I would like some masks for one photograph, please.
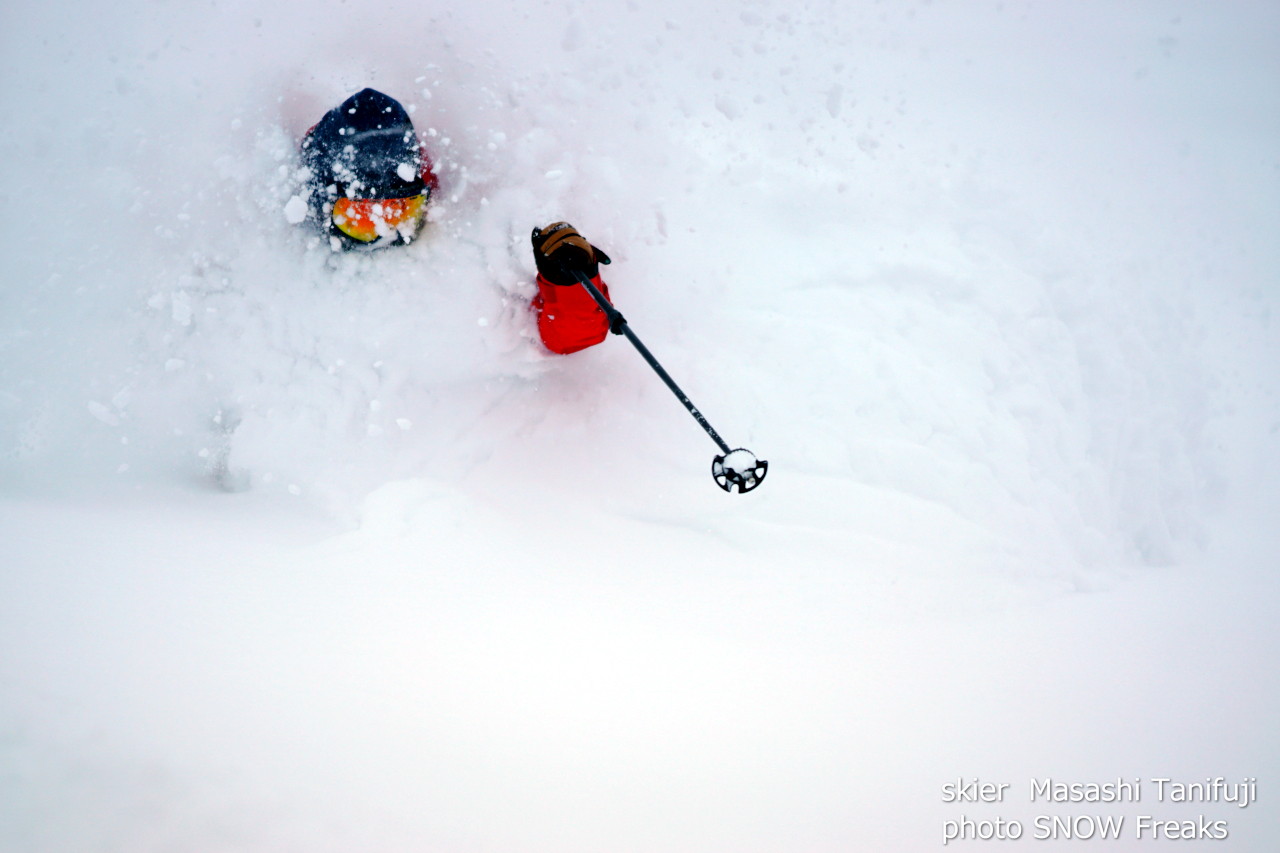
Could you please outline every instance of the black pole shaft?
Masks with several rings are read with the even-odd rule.
[[[608,317],[611,331],[623,335],[627,338],[656,373],[725,454],[732,452],[730,448],[672,378],[630,328],[622,314],[615,309],[585,274],[575,271],[574,275]]]

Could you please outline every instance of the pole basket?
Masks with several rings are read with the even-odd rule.
[[[767,474],[768,461],[758,460],[753,453],[743,448],[738,448],[727,453],[718,455],[712,461],[712,475],[717,485],[726,492],[746,493],[758,487]]]

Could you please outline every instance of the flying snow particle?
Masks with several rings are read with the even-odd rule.
[[[189,326],[192,320],[192,311],[189,297],[184,291],[179,291],[172,294],[171,301],[171,315],[174,322],[182,326]]]
[[[284,208],[285,219],[291,224],[298,224],[305,220],[308,209],[307,203],[298,195],[293,195],[286,204]]]
[[[730,98],[724,95],[716,96],[715,103],[715,108],[730,120],[735,120],[741,115],[741,111],[737,104]]]
[[[830,90],[828,90],[826,100],[826,109],[832,118],[838,118],[842,108],[844,90],[842,86],[837,84],[832,86]]]

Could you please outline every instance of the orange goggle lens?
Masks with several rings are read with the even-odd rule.
[[[337,228],[354,239],[363,242],[372,242],[380,237],[392,236],[398,233],[408,238],[419,226],[425,206],[425,195],[419,195],[408,198],[371,200],[341,198],[334,205],[331,218]]]

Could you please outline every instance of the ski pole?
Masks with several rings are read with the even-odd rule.
[[[712,473],[718,486],[728,492],[733,492],[735,485],[740,493],[751,491],[761,483],[768,471],[768,461],[756,459],[754,454],[744,448],[731,449],[633,331],[624,317],[602,294],[589,277],[577,270],[572,270],[574,277],[584,287],[607,317],[612,334],[624,335],[711,438],[723,453],[713,458]]]

